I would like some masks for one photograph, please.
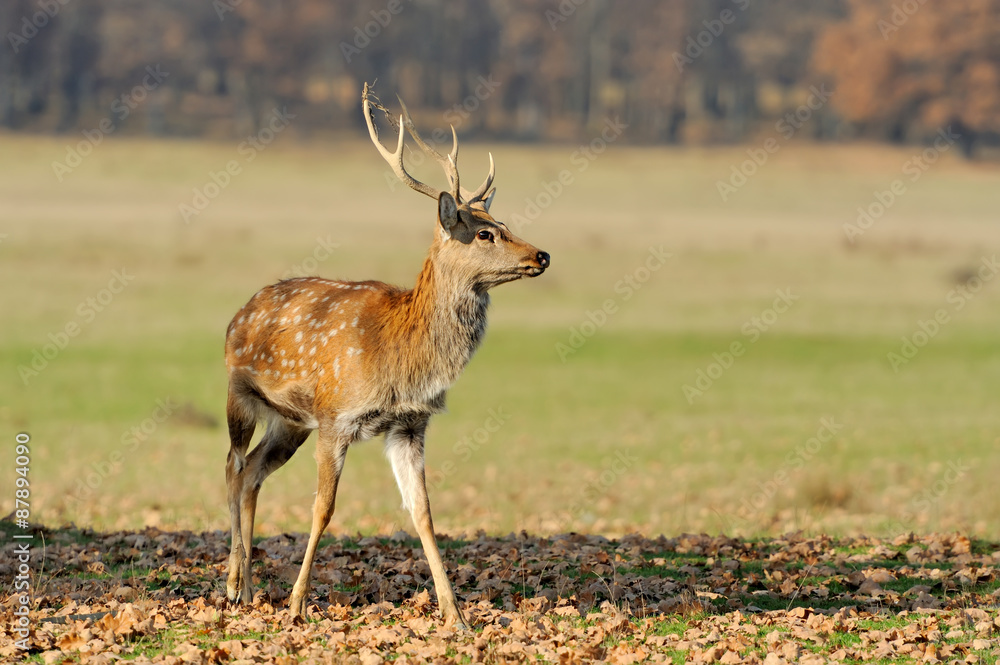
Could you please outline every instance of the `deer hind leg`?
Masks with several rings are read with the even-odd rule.
[[[267,432],[261,441],[246,458],[245,466],[241,474],[241,484],[238,502],[241,531],[242,564],[234,580],[234,570],[230,569],[230,582],[237,582],[235,599],[247,604],[252,602],[252,541],[257,500],[261,486],[268,476],[286,463],[309,436],[310,431],[285,421],[276,415],[269,421]]]
[[[237,601],[242,583],[242,573],[246,553],[243,548],[242,541],[240,515],[240,499],[243,483],[243,471],[246,466],[246,453],[255,430],[257,417],[255,412],[244,407],[231,386],[227,403],[227,419],[231,445],[226,462],[226,472],[228,503],[231,521],[231,550],[227,586],[227,595],[230,601]]]
[[[435,589],[442,615],[446,623],[465,628],[467,624],[457,604],[452,587],[448,579],[435,538],[429,500],[426,489],[424,459],[424,434],[427,421],[423,420],[413,423],[399,423],[393,426],[386,435],[386,454],[390,461],[402,496],[404,508],[408,509],[419,536],[432,573]]]
[[[304,616],[310,587],[311,569],[321,536],[327,527],[334,512],[336,495],[350,440],[337,432],[331,422],[320,426],[316,450],[316,456],[318,471],[317,491],[313,509],[313,519],[309,540],[301,568],[290,598],[289,606],[292,616]]]

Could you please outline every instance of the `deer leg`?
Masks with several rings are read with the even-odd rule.
[[[386,453],[391,463],[403,500],[403,506],[409,510],[420,539],[431,570],[438,602],[445,622],[459,628],[466,628],[467,624],[459,609],[435,539],[429,500],[426,489],[424,459],[424,432],[427,424],[425,420],[417,424],[410,423],[394,426],[386,435]]]
[[[289,606],[292,616],[305,616],[306,601],[309,594],[312,566],[321,536],[329,524],[335,509],[335,500],[341,474],[349,445],[349,441],[337,436],[333,431],[332,425],[320,429],[316,450],[318,473],[317,491],[313,509],[313,518],[310,536],[299,575],[294,586],[289,602]]]
[[[253,600],[252,582],[252,541],[257,500],[261,485],[268,476],[286,463],[309,436],[310,431],[290,425],[279,419],[275,419],[269,422],[267,433],[246,459],[246,465],[242,475],[242,486],[239,501],[243,557],[237,596],[239,601],[248,604]]]
[[[240,515],[240,498],[242,491],[243,471],[246,465],[246,452],[256,427],[256,414],[248,414],[231,390],[227,404],[227,419],[231,445],[226,464],[226,472],[228,503],[231,521],[231,549],[227,585],[227,595],[230,601],[236,601],[242,584],[242,574],[245,555],[242,543]]]

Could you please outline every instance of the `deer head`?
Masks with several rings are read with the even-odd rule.
[[[526,277],[539,276],[550,264],[550,255],[514,235],[505,224],[496,220],[489,212],[496,190],[492,185],[495,174],[495,164],[491,153],[489,172],[484,182],[475,190],[470,192],[461,186],[457,165],[458,151],[457,135],[452,125],[453,148],[446,157],[424,141],[417,132],[404,103],[399,99],[402,110],[399,120],[399,132],[395,152],[390,152],[380,142],[372,111],[373,106],[390,116],[366,83],[363,94],[363,108],[371,140],[399,179],[412,189],[438,201],[438,218],[430,256],[441,272],[478,292],[484,292],[496,285]],[[420,148],[442,166],[449,183],[449,190],[440,190],[416,180],[405,169],[403,161],[404,138],[407,131]]]

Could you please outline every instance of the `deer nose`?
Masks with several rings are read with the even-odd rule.
[[[550,256],[547,252],[539,251],[536,256],[536,260],[541,267],[544,268],[548,267],[550,263]]]

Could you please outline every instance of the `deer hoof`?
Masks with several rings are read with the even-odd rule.
[[[444,615],[445,625],[450,627],[458,631],[468,630],[470,626],[460,611],[456,611],[453,613],[448,613]]]
[[[305,601],[305,597],[297,597],[293,595],[289,601],[289,609],[292,617],[305,617],[306,612]]]

